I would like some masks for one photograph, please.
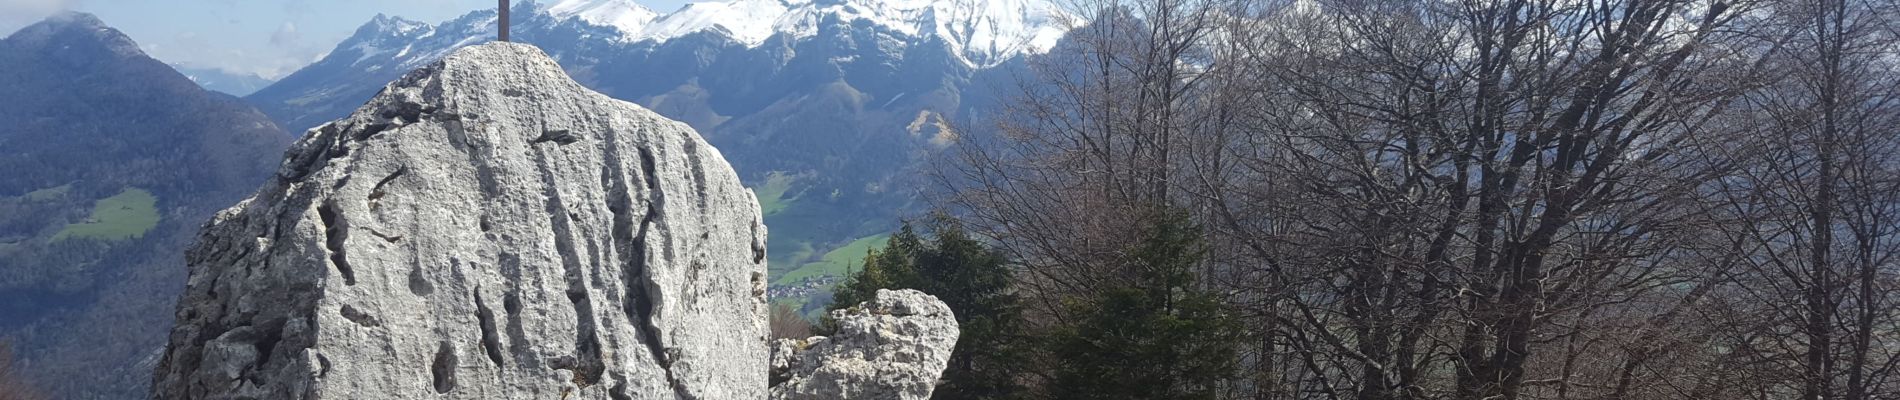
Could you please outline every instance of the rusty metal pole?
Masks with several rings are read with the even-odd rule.
[[[499,41],[504,42],[510,41],[510,25],[509,16],[510,12],[509,7],[508,0],[499,0],[499,16],[498,20],[499,26]]]

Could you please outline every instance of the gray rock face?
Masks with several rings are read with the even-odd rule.
[[[250,199],[219,214],[187,255],[190,277],[177,309],[177,322],[155,378],[155,398],[380,399],[739,399],[767,397],[765,230],[756,201],[721,156],[688,126],[580,87],[538,48],[500,43],[471,47],[399,79],[350,117],[313,130],[291,149],[277,175]]]
[[[774,384],[770,398],[776,400],[863,399],[891,399],[920,400],[929,398],[945,368],[959,334],[958,324],[948,306],[934,297],[914,290],[880,290],[874,300],[852,308],[833,311],[831,315],[839,324],[839,331],[833,336],[797,340],[781,339],[772,344],[772,372]]]

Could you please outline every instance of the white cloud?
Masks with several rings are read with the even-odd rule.
[[[49,13],[69,8],[78,2],[75,0],[0,0],[0,12],[30,12]]]
[[[56,12],[69,9],[78,4],[79,0],[0,0],[0,32],[8,34],[25,26],[38,21]]]
[[[291,46],[297,44],[301,41],[302,37],[297,28],[296,24],[291,21],[286,21],[270,36],[270,44],[278,46]]]

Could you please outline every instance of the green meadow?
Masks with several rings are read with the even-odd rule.
[[[768,175],[765,183],[754,189],[760,205],[763,216],[772,216],[782,212],[791,205],[797,198],[785,198],[796,178],[780,172],[773,172]]]
[[[802,264],[796,269],[789,271],[778,277],[775,283],[783,285],[796,283],[806,278],[826,275],[844,277],[848,272],[862,266],[865,255],[872,249],[882,247],[890,239],[888,234],[859,238],[846,245],[826,253],[817,261]]]
[[[91,214],[87,221],[68,225],[53,237],[53,242],[71,238],[79,238],[105,240],[123,240],[139,238],[158,225],[160,218],[156,208],[156,197],[148,191],[135,188],[127,188],[117,195],[97,201]]]
[[[67,196],[71,188],[71,184],[61,186],[33,191],[21,196],[24,200],[32,202],[57,200]]]

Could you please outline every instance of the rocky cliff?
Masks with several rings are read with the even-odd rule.
[[[767,397],[765,230],[756,201],[717,151],[685,125],[580,87],[547,56],[531,46],[498,43],[467,48],[391,83],[350,117],[318,127],[293,147],[274,178],[251,198],[215,217],[187,256],[190,277],[177,309],[177,322],[155,378],[155,398],[385,399],[406,398],[487,399],[733,399]]]

